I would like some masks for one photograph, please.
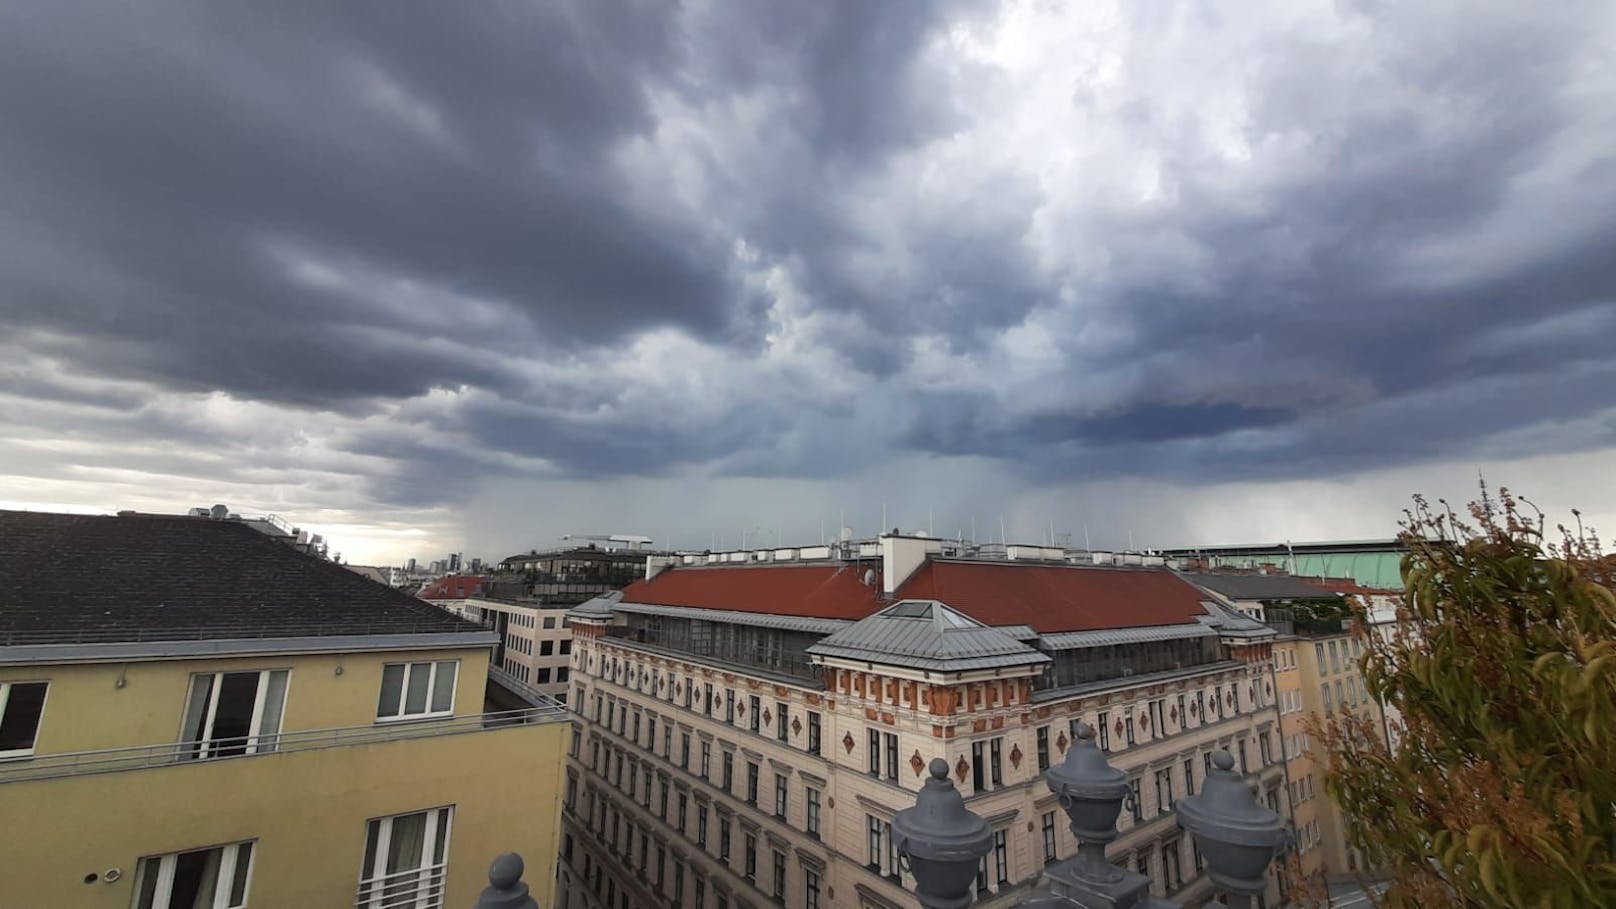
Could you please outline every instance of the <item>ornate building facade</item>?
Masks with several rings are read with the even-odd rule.
[[[970,807],[994,826],[994,847],[978,869],[977,890],[984,905],[1007,904],[1033,884],[1047,863],[1073,853],[1075,841],[1040,775],[1070,748],[1078,719],[1094,724],[1114,763],[1128,772],[1133,792],[1110,856],[1152,877],[1155,892],[1195,904],[1211,895],[1199,856],[1175,823],[1174,802],[1201,786],[1213,750],[1228,749],[1265,802],[1289,817],[1271,661],[1274,631],[1219,604],[1165,569],[1083,566],[1048,558],[985,557],[945,541],[890,534],[871,544],[649,560],[645,579],[569,612],[574,638],[571,704],[577,713],[565,791],[558,905],[565,907],[908,907],[916,905],[892,841],[892,816],[913,804],[931,758],[945,758]],[[1267,903],[1283,901],[1276,876]]]

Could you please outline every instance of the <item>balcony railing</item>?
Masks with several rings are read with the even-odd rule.
[[[355,902],[356,909],[442,909],[447,865],[440,863],[379,876],[360,881]]]
[[[527,709],[429,719],[399,721],[366,725],[286,732],[275,735],[254,737],[249,750],[244,742],[225,743],[228,751],[240,746],[244,752],[197,759],[203,745],[218,750],[220,742],[184,741],[151,745],[38,755],[28,758],[0,762],[0,784],[193,763],[259,757],[268,754],[474,733],[487,730],[568,720],[569,714],[565,707],[555,704]]]

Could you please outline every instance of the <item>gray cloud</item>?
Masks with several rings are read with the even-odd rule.
[[[1034,486],[1067,477],[1147,476],[1187,482],[1323,476],[1483,453],[1518,457],[1531,433],[1556,452],[1616,446],[1608,408],[1616,289],[1616,79],[1604,57],[1616,28],[1609,6],[1571,3],[1551,9],[1342,6],[1285,17],[1215,18],[1193,8],[1057,11],[1031,5],[510,3],[478,11],[372,6],[225,8],[160,3],[124,10],[49,4],[0,11],[0,318],[14,347],[0,374],[0,428],[29,448],[0,481],[93,484],[120,456],[173,482],[214,477],[241,490],[321,489],[357,515],[452,505],[495,483],[741,476],[830,483],[885,457],[937,458],[1005,470]]]

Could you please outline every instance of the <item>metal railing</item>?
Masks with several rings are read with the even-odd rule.
[[[295,623],[226,624],[176,627],[92,627],[37,630],[0,628],[0,646],[105,643],[124,643],[312,637],[441,633],[466,633],[492,630],[491,623],[462,619],[459,627],[446,617],[453,613],[445,613],[445,617],[384,620],[357,623],[342,621]]]
[[[442,909],[447,865],[440,863],[365,879],[361,881],[357,889],[355,905],[357,909]]]
[[[569,714],[565,707],[558,704],[517,710],[427,719],[380,722],[370,725],[294,731],[227,742],[185,741],[150,745],[37,755],[27,758],[0,761],[0,784],[203,762],[258,757],[271,754],[482,732],[487,730],[568,720]],[[242,749],[237,753],[199,758],[202,749],[219,750],[222,744],[225,750]]]

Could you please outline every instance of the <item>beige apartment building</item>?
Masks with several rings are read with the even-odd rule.
[[[1229,749],[1268,805],[1287,813],[1270,628],[1230,609],[1166,570],[1071,564],[1059,550],[1014,548],[989,555],[949,541],[896,535],[835,546],[651,559],[644,580],[573,609],[572,697],[577,722],[565,790],[558,904],[563,907],[913,907],[912,882],[900,869],[890,825],[896,812],[912,805],[930,758],[945,758],[969,806],[995,828],[994,847],[978,870],[980,904],[1006,906],[1035,883],[1047,863],[1076,851],[1064,813],[1041,779],[1043,770],[1064,758],[1079,719],[1090,723],[1134,788],[1109,855],[1151,877],[1155,893],[1198,906],[1212,895],[1197,851],[1175,822],[1174,800],[1197,792],[1214,749]],[[1277,874],[1263,904],[1282,905]]]
[[[565,703],[570,695],[572,632],[566,614],[570,606],[542,604],[530,601],[498,599],[482,595],[461,598],[429,600],[447,611],[487,626],[499,636],[490,661],[490,671]]]
[[[1265,622],[1280,634],[1273,644],[1273,673],[1286,778],[1286,793],[1295,827],[1295,853],[1303,876],[1333,880],[1349,878],[1364,870],[1358,853],[1346,845],[1346,830],[1351,821],[1327,795],[1322,784],[1327,770],[1321,747],[1308,730],[1309,721],[1345,709],[1368,713],[1378,734],[1385,737],[1388,725],[1379,705],[1373,703],[1357,666],[1363,643],[1352,636],[1350,619],[1327,616],[1341,606],[1343,595],[1359,596],[1373,611],[1388,592],[1367,589],[1348,579],[1305,579],[1279,573],[1235,573],[1205,572],[1182,575],[1243,614]],[[1308,608],[1322,605],[1330,608],[1315,610]]]

